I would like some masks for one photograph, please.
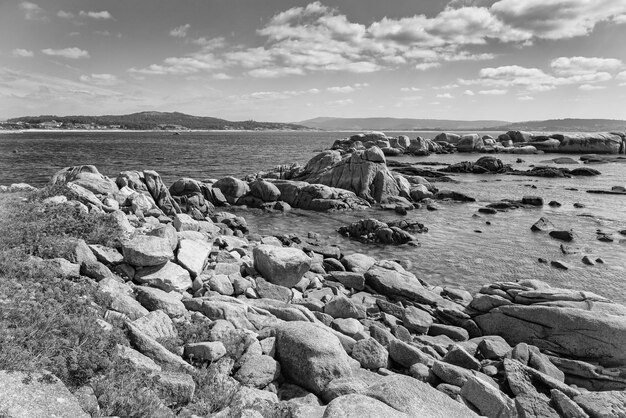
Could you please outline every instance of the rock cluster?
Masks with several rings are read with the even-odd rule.
[[[313,236],[246,236],[245,220],[220,211],[199,220],[184,212],[165,216],[163,209],[138,215],[113,212],[128,227],[119,248],[86,245],[77,240],[74,260],[65,260],[67,274],[92,276],[108,309],[103,322],[103,332],[112,327],[125,328],[133,347],[118,347],[119,362],[160,378],[164,408],[185,406],[194,396],[195,385],[191,376],[197,367],[208,366],[217,378],[216,394],[232,401],[213,416],[290,416],[359,417],[363,416],[434,417],[601,416],[611,410],[614,416],[626,415],[626,356],[623,347],[626,336],[626,308],[594,293],[553,288],[538,280],[486,284],[476,296],[456,288],[431,286],[392,260],[377,260],[364,254],[343,254],[339,248],[325,245]],[[177,337],[178,328],[194,324],[206,330],[205,339],[170,351],[160,341]],[[403,231],[369,219],[354,227],[357,235],[372,228],[375,236],[378,230]],[[231,198],[243,192],[236,181],[216,188]],[[277,198],[276,190],[256,185],[254,195],[270,199]],[[180,208],[180,204],[161,187],[156,199]],[[86,179],[111,184],[90,169]],[[70,171],[63,182],[77,175]],[[526,204],[538,203],[528,196]],[[153,175],[149,184],[158,184]]]

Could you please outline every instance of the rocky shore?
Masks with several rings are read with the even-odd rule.
[[[229,401],[211,417],[625,417],[626,409],[626,307],[594,293],[553,287],[539,280],[512,282],[500,276],[474,294],[455,288],[429,285],[427,277],[418,277],[394,260],[375,259],[366,254],[345,254],[340,247],[327,245],[314,232],[302,237],[286,231],[271,237],[250,234],[245,219],[227,212],[232,204],[282,211],[295,207],[310,210],[342,210],[376,206],[401,212],[425,205],[436,209],[438,200],[472,201],[472,197],[437,188],[424,177],[391,171],[385,161],[386,148],[416,149],[415,142],[399,138],[367,147],[368,136],[338,143],[303,166],[284,167],[241,180],[231,177],[201,181],[184,178],[167,187],[155,171],[124,171],[111,180],[92,166],[69,167],[52,176],[51,184],[68,186],[73,198],[54,196],[45,201],[50,205],[71,205],[84,211],[108,213],[123,232],[116,247],[105,247],[74,240],[73,259],[32,259],[65,278],[88,277],[96,283],[107,312],[99,323],[103,332],[124,331],[133,346],[118,346],[117,362],[157,378],[154,392],[160,400],[159,416],[194,416],[184,407],[197,395],[192,373],[205,366],[216,376],[215,396]],[[98,402],[88,388],[79,395],[70,393],[53,375],[48,383],[25,384],[20,374],[0,371],[0,413],[24,410],[48,411],[48,416],[98,416]],[[352,238],[388,244],[416,243],[415,234],[427,231],[424,225],[363,220],[343,231]],[[202,328],[204,341],[166,348],[161,340],[176,337],[178,324]],[[494,159],[466,166],[467,172],[504,170]],[[623,136],[613,135],[602,140],[612,145],[616,137],[622,141],[617,151],[623,151]],[[30,190],[26,184],[1,189],[5,192]],[[543,204],[529,195],[517,205]],[[539,230],[550,231],[550,224],[538,224]],[[432,144],[418,140],[420,150]]]

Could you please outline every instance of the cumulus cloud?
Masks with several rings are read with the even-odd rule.
[[[114,75],[104,73],[106,74],[98,74],[84,75],[80,76],[80,81],[85,83],[97,85],[107,86],[111,86],[119,83],[118,78]]]
[[[238,99],[246,100],[280,100],[287,99],[298,96],[307,95],[312,95],[319,94],[319,89],[313,88],[306,90],[294,90],[272,91],[263,91],[255,92],[238,97]]]
[[[400,91],[405,92],[415,92],[420,91],[423,89],[416,87],[404,87],[400,88]]]
[[[33,51],[28,50],[20,48],[17,48],[12,51],[13,56],[25,58],[30,58],[34,56],[34,55]]]
[[[504,95],[508,93],[508,90],[504,89],[492,89],[490,90],[482,90],[478,91],[478,94],[483,95]]]
[[[368,86],[368,84],[366,83],[355,83],[357,84],[342,86],[337,86],[329,87],[326,89],[328,92],[335,93],[352,93],[363,88]]]
[[[606,89],[606,86],[597,85],[589,84],[584,84],[579,86],[579,89],[585,91],[603,90]]]
[[[180,38],[185,38],[191,26],[190,24],[185,24],[180,26],[173,29],[169,32],[170,36]]]
[[[213,74],[212,77],[217,80],[229,80],[233,78],[233,77],[225,73],[215,73],[217,74]]]
[[[40,6],[34,3],[26,1],[22,1],[24,2],[19,3],[19,9],[23,11],[25,16],[25,20],[40,21],[44,21],[48,20],[46,13]]]
[[[434,69],[448,62],[490,60],[496,55],[484,51],[492,45],[511,44],[523,48],[540,39],[567,39],[588,34],[600,22],[614,22],[626,14],[626,0],[598,0],[592,4],[589,0],[498,0],[452,0],[444,10],[432,16],[418,15],[396,18],[386,17],[367,24],[352,21],[338,10],[316,1],[305,6],[293,7],[275,14],[255,33],[264,39],[262,46],[252,47],[237,45],[219,53],[206,54],[225,46],[223,37],[212,40],[201,38],[187,41],[201,46],[199,51],[177,59],[174,63],[165,62],[136,70],[149,73],[189,74],[207,68],[237,69],[252,77],[268,78],[301,75],[317,72],[338,72],[367,73],[408,66],[420,71]],[[187,37],[188,24],[172,30],[171,36]],[[543,73],[544,82],[535,87],[540,90],[554,85],[550,75]],[[210,58],[203,66],[196,63]],[[192,64],[184,68],[184,61]]]
[[[68,12],[61,10],[57,12],[57,17],[65,19],[72,19],[76,16],[71,12]]]
[[[329,106],[346,106],[354,104],[354,100],[352,99],[344,99],[340,100],[328,101],[325,103]]]
[[[464,95],[470,96],[474,96],[476,94],[473,91],[468,89],[463,92]]]
[[[617,71],[623,67],[624,65],[620,59],[608,58],[586,57],[577,56],[575,57],[560,57],[552,60],[551,67],[556,74],[564,76],[571,76],[591,74],[598,72],[612,72]]]
[[[81,11],[79,12],[79,16],[84,17],[86,17],[98,20],[102,20],[113,19],[113,17],[110,12],[106,11],[98,11],[100,12],[92,11]]]
[[[90,58],[89,52],[75,47],[70,48],[58,49],[52,49],[48,48],[41,51],[43,54],[51,56],[57,56],[69,59],[75,59]]]
[[[534,100],[534,97],[526,95],[522,95],[524,96],[519,96],[518,95],[517,100],[522,101],[530,101]]]
[[[454,97],[449,93],[445,93],[441,94],[438,94],[437,93],[436,98],[443,99],[453,99]]]

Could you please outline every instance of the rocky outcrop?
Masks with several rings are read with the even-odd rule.
[[[365,219],[353,223],[349,225],[340,227],[338,231],[341,234],[363,242],[371,243],[392,244],[400,245],[412,242],[417,244],[417,239],[412,235],[398,226],[391,225],[374,219]],[[405,227],[409,228],[408,223]]]
[[[313,158],[293,179],[316,184],[321,184],[354,192],[358,196],[369,202],[384,202],[390,197],[400,195],[400,188],[397,182],[387,167],[385,157],[377,146],[363,151],[357,151],[339,160],[339,153],[335,151],[326,151]]]
[[[585,153],[604,154],[619,154],[623,147],[624,140],[620,135],[605,133],[593,133],[589,134],[578,134],[556,135],[553,136],[561,142],[557,152],[566,153],[574,153],[581,154]]]

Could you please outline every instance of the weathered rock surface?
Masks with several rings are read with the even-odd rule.
[[[269,282],[289,288],[295,286],[309,269],[311,265],[311,259],[302,250],[295,248],[284,248],[267,245],[259,245],[253,250],[254,262],[254,266],[263,276]]]

